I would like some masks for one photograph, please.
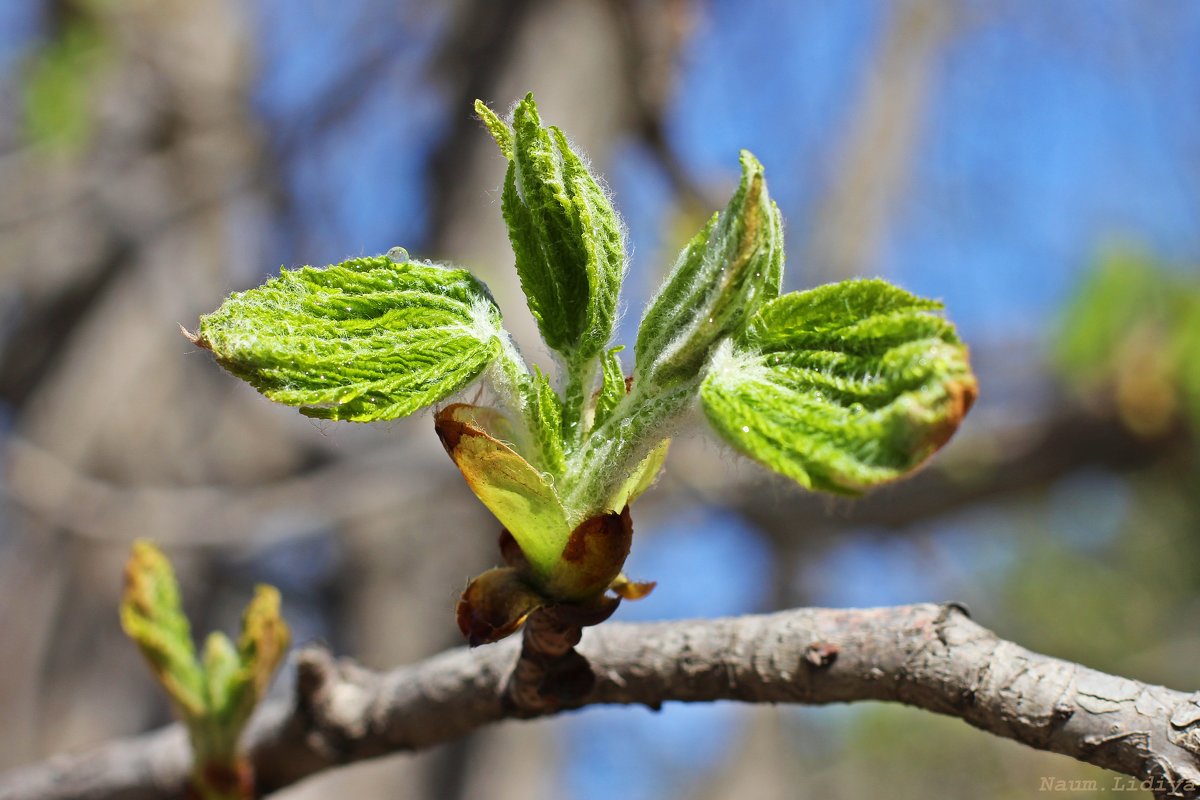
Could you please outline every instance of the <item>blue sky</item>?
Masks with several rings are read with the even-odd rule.
[[[1177,1],[1157,4],[1153,15],[1133,1],[1072,2],[1015,3],[998,10],[976,4],[935,65],[930,101],[903,198],[874,269],[920,292],[944,297],[967,337],[1003,339],[1013,327],[1036,331],[1069,292],[1079,271],[1105,243],[1124,239],[1143,243],[1170,260],[1188,261],[1200,250],[1195,199],[1200,195],[1200,56],[1200,5]],[[840,145],[890,6],[880,2],[710,2],[683,57],[682,74],[667,119],[670,140],[694,179],[714,189],[733,185],[739,148],[750,148],[765,163],[772,191],[789,221],[789,249],[800,254],[807,219],[833,179]],[[303,251],[288,256],[316,263],[404,244],[417,252],[426,226],[421,173],[428,153],[450,117],[470,112],[446,107],[421,70],[443,20],[435,13],[399,13],[388,24],[360,29],[325,4],[264,0],[256,17],[262,42],[256,103],[280,138],[330,83],[330,65],[384,47],[394,54],[380,93],[302,150],[290,182],[307,232]],[[634,255],[626,303],[638,309],[652,287],[638,277],[656,274],[669,257],[658,238],[672,197],[655,165],[634,142],[618,146],[608,174],[630,229]],[[805,265],[793,262],[790,270],[798,279]]]

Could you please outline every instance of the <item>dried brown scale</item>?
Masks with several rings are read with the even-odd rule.
[[[546,604],[546,598],[528,585],[517,569],[508,567],[490,569],[473,579],[464,591],[456,607],[456,622],[471,647],[500,640],[516,631],[528,615]]]
[[[462,422],[453,418],[449,412],[452,407],[448,407],[435,415],[435,431],[448,455],[453,458],[453,454],[462,436],[466,432],[467,426]]]
[[[618,575],[630,551],[632,543],[632,524],[629,507],[625,506],[620,513],[611,512],[588,519],[573,530],[564,547],[561,559],[571,565],[570,580],[572,591],[582,596],[594,595],[605,590]]]
[[[252,766],[244,759],[239,759],[232,768],[222,765],[210,764],[205,767],[199,779],[208,790],[216,792],[228,800],[254,800],[257,796],[255,789],[254,772]],[[185,800],[202,800],[205,796],[195,785],[194,781],[189,781],[184,794]]]
[[[523,570],[528,569],[528,562],[516,540],[507,529],[502,529],[499,538],[498,544],[502,559],[507,566]]]

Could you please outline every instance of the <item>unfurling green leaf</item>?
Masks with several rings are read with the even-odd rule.
[[[629,390],[630,380],[626,378],[621,367],[619,354],[625,347],[619,346],[605,352],[601,364],[602,383],[595,405],[593,428],[598,427],[606,421],[621,399],[625,397]]]
[[[513,155],[513,133],[511,128],[481,100],[476,99],[474,106],[477,115],[491,133],[504,158],[512,160]]]
[[[184,718],[199,717],[207,708],[204,674],[197,662],[189,623],[182,610],[177,582],[169,560],[150,542],[137,541],[125,568],[125,584],[120,610],[121,623],[125,632],[137,645],[150,665],[156,677]]]
[[[236,648],[224,634],[214,631],[205,641],[202,663],[197,663],[188,623],[180,607],[178,587],[169,562],[155,546],[141,540],[135,544],[126,569],[125,589],[121,606],[121,625],[147,658],[155,674],[173,700],[187,728],[195,762],[191,780],[193,795],[204,800],[247,800],[254,796],[253,775],[248,761],[238,754],[238,741],[252,713],[265,694],[274,673],[287,650],[290,631],[280,615],[280,595],[273,587],[259,586],[243,617],[243,629]]]
[[[203,668],[208,692],[208,710],[202,725],[204,745],[194,745],[198,753],[205,753],[209,761],[230,762],[236,759],[238,740],[252,713],[266,694],[270,681],[285,655],[290,639],[290,632],[280,613],[280,594],[273,586],[259,585],[252,600],[243,613],[242,630],[236,646],[221,632],[211,633],[205,642]]]
[[[615,510],[631,504],[643,493],[651,487],[660,474],[666,459],[670,443],[670,439],[664,439],[651,450],[618,487],[615,494],[605,506],[610,510]]]
[[[690,380],[698,374],[715,346],[724,338],[736,334],[759,307],[779,294],[784,259],[782,216],[768,194],[762,165],[747,151],[741,151],[742,182],[724,211],[714,216],[683,250],[664,284],[648,308],[639,329],[636,346],[635,379],[663,386]]]
[[[290,639],[290,631],[281,615],[281,598],[277,588],[267,585],[257,585],[253,599],[244,611],[241,634],[238,640],[238,651],[239,657],[246,670],[255,695],[260,698],[264,696],[274,673],[286,654]]]
[[[515,257],[516,268],[531,311],[548,346],[572,359],[585,361],[599,354],[610,339],[624,267],[623,229],[607,195],[557,127],[543,128],[532,95],[527,96],[514,108],[511,130],[500,118],[477,101],[476,109],[509,163],[502,196],[502,207]]]
[[[551,386],[547,377],[536,366],[528,382],[526,382],[524,403],[531,434],[534,440],[534,452],[539,455],[542,468],[552,474],[561,474],[564,467],[562,402]]]
[[[301,412],[312,417],[358,421],[395,419],[441,400],[472,382],[500,351],[499,314],[485,287],[467,271],[411,262],[395,262],[386,257],[357,258],[322,269],[309,267],[283,272],[260,287],[232,295],[216,312],[202,317],[196,343],[213,351],[219,363],[274,401],[301,407]]]
[[[207,638],[203,649],[202,666],[206,678],[207,703],[213,717],[217,719],[224,719],[230,717],[230,708],[238,704],[233,691],[241,665],[237,650],[227,636],[219,631],[213,631]]]
[[[227,692],[231,701],[226,710],[229,724],[244,726],[253,710],[266,694],[273,676],[286,654],[290,639],[290,631],[280,613],[281,599],[278,590],[269,585],[258,585],[252,600],[243,613],[242,630],[237,642],[237,654],[241,667],[237,674],[230,679]]]
[[[899,477],[919,465],[950,438],[971,406],[977,391],[966,353],[951,324],[936,313],[940,304],[922,299],[877,280],[858,280],[829,285],[781,297],[763,306],[742,335],[715,354],[701,388],[702,405],[712,426],[740,451],[809,488],[852,494]]]
[[[762,165],[746,150],[740,154],[741,180],[731,199],[684,248],[639,324],[632,376],[626,378],[617,347],[610,347],[624,267],[623,229],[605,190],[558,128],[543,126],[531,94],[519,102],[505,120],[477,100],[475,109],[507,162],[501,204],[522,288],[543,339],[557,357],[560,374],[551,376],[525,363],[505,332],[486,288],[466,272],[409,262],[406,253],[284,273],[257,289],[234,295],[216,312],[204,317],[194,341],[213,350],[221,364],[274,400],[298,406],[311,416],[362,421],[395,418],[445,399],[484,373],[495,392],[491,407],[452,403],[435,413],[436,433],[473,491],[503,527],[499,548],[506,564],[470,582],[458,607],[458,623],[473,645],[514,632],[530,612],[595,625],[625,599],[644,596],[653,584],[631,582],[621,573],[633,535],[628,506],[654,482],[664,463],[672,430],[698,399],[715,429],[741,451],[812,489],[855,493],[913,470],[952,435],[977,394],[965,349],[937,305],[878,281],[853,281],[780,297],[784,253],[783,218],[769,195]],[[211,643],[211,675],[221,676],[207,692],[224,709],[238,708],[243,672],[233,670],[228,641]]]

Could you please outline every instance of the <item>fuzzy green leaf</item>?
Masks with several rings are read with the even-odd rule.
[[[661,386],[682,382],[697,376],[715,346],[723,339],[740,331],[745,323],[762,304],[778,296],[784,260],[782,216],[768,194],[762,165],[747,151],[741,151],[742,182],[725,209],[710,221],[684,248],[662,288],[651,303],[643,319],[637,336],[635,376]]]
[[[226,763],[236,757],[236,749],[245,719],[233,721],[234,709],[241,703],[239,674],[242,665],[236,650],[227,636],[220,632],[213,632],[207,637],[203,651],[203,667],[206,686],[208,709],[204,719],[191,726],[192,747],[199,761]]]
[[[553,474],[561,474],[564,468],[562,404],[558,396],[543,373],[535,367],[530,380],[526,383],[524,401],[526,409],[526,414],[534,441],[534,448],[540,457],[542,468]]]
[[[213,351],[220,364],[274,401],[299,407],[307,416],[357,421],[395,419],[441,400],[471,383],[499,352],[499,313],[484,286],[466,271],[413,262],[397,262],[383,256],[353,259],[322,269],[308,267],[283,273],[255,289],[233,294],[216,312],[202,317],[196,343]]]
[[[620,484],[615,494],[607,505],[610,509],[615,510],[631,504],[643,493],[652,486],[662,470],[670,444],[670,439],[664,439],[652,449],[649,453],[630,473],[624,482]]]
[[[205,675],[208,706],[213,717],[224,718],[228,716],[232,697],[231,689],[237,681],[237,674],[241,667],[241,661],[233,644],[225,634],[216,630],[207,637],[203,650],[203,668]]]
[[[900,477],[920,464],[950,438],[975,398],[976,384],[963,347],[950,323],[937,314],[940,304],[914,296],[878,280],[860,280],[828,285],[781,297],[764,306],[739,338],[723,345],[713,358],[701,388],[702,405],[712,426],[740,451],[809,488],[852,494]]]
[[[503,156],[511,160],[513,156],[513,132],[507,124],[481,100],[476,100],[474,106],[477,115],[487,128],[494,138]]]
[[[134,542],[133,550],[125,570],[125,584],[120,610],[121,623],[125,632],[138,646],[158,680],[188,723],[204,716],[207,710],[205,677],[196,659],[189,623],[181,607],[179,591],[174,572],[165,556],[149,541]]]
[[[605,352],[601,362],[602,372],[602,382],[600,392],[596,399],[593,427],[598,427],[606,421],[619,402],[626,396],[628,389],[628,384],[622,369],[619,354],[625,347],[619,346]]]
[[[502,197],[502,207],[514,253],[517,270],[529,307],[548,346],[572,359],[587,360],[599,354],[611,336],[624,265],[624,247],[622,226],[604,189],[571,148],[564,134],[557,127],[543,127],[531,94],[526,96],[514,109],[511,132],[495,114],[477,103],[477,110],[509,162]]]
[[[278,590],[271,586],[259,585],[252,600],[243,613],[242,630],[236,646],[221,632],[210,633],[204,647],[204,669],[207,687],[209,711],[199,737],[193,732],[193,747],[207,759],[226,761],[235,758],[238,741],[252,713],[265,695],[274,674],[285,654],[290,640],[290,631],[280,614],[281,599]]]

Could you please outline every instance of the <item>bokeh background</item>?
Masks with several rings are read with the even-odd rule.
[[[865,605],[956,599],[1002,635],[1038,650],[1187,691],[1200,685],[1200,483],[1195,435],[1200,412],[1200,5],[1188,0],[859,0],[449,0],[0,0],[0,770],[166,723],[170,714],[116,620],[121,568],[132,538],[154,537],[175,560],[196,627],[232,629],[255,581],[279,585],[298,641],[321,640],[377,669],[459,645],[451,608],[466,579],[495,563],[495,527],[439,448],[428,413],[387,425],[320,424],[264,400],[188,343],[177,329],[285,265],[322,264],[402,245],[415,255],[467,265],[489,282],[526,355],[548,366],[516,283],[497,198],[504,163],[470,109],[476,96],[503,110],[529,89],[607,178],[632,244],[620,337],[629,344],[642,307],[681,244],[734,188],[739,147],[758,154],[787,220],[788,288],[871,274],[943,299],[972,349],[983,395],[959,435],[921,475],[856,502],[807,496],[713,443],[697,425],[680,433],[660,484],[638,503],[631,575],[660,581],[652,597],[619,610],[624,620],[739,614],[808,604]],[[750,708],[722,706],[590,710],[542,723],[507,723],[427,754],[396,757],[318,777],[279,797],[528,798],[1018,798],[1047,795],[1045,778],[1112,780],[1104,773],[979,733],[960,722],[897,707]]]

